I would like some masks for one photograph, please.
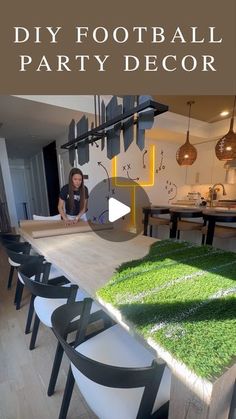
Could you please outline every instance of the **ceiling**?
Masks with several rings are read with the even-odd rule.
[[[211,123],[224,119],[220,114],[221,112],[226,110],[230,112],[230,116],[232,113],[234,100],[234,96],[196,96],[162,96],[154,95],[153,98],[158,102],[169,105],[169,111],[175,113],[182,115],[187,116],[189,111],[189,107],[187,104],[188,101],[192,101],[196,102],[192,105],[191,112],[191,117],[195,119]],[[228,118],[229,116],[224,117]]]
[[[67,143],[68,129],[68,125],[73,117],[77,122],[83,115],[81,112],[69,109],[28,100],[13,96],[0,96],[0,137],[6,138],[7,150],[10,158],[27,158],[39,152],[42,146],[46,145],[60,136],[64,136]],[[187,100],[194,100],[195,104],[192,107],[192,118],[211,123],[223,119],[220,115],[220,111],[227,110],[232,111],[234,96],[153,96],[153,99],[164,104],[169,105],[169,111],[187,116],[189,110],[186,104]]]
[[[6,139],[7,150],[9,158],[28,158],[40,151],[42,147],[48,144],[59,136],[65,136],[65,142],[67,142],[68,130],[68,126],[73,117],[77,122],[83,115],[81,112],[32,101],[12,96],[0,96],[0,125],[0,136]]]

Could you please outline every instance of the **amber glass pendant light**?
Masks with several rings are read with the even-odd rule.
[[[234,116],[236,100],[236,96],[235,95],[231,120],[230,123],[230,128],[227,134],[225,135],[218,141],[216,145],[215,150],[216,155],[219,160],[224,161],[236,160],[236,134],[234,131]]]
[[[176,155],[176,159],[179,165],[182,166],[188,166],[192,165],[195,161],[197,157],[197,151],[195,147],[190,143],[189,138],[190,121],[191,111],[191,106],[196,102],[192,101],[188,101],[187,104],[189,106],[188,127],[186,139],[186,141],[177,151]]]

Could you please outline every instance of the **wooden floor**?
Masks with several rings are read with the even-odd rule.
[[[28,310],[29,294],[24,290],[21,310],[16,311],[13,303],[16,281],[16,277],[11,290],[7,290],[7,282],[9,267],[4,251],[0,247],[0,363],[0,419],[57,419],[59,412],[69,364],[65,356],[64,356],[55,393],[52,397],[48,397],[46,393],[57,341],[52,331],[44,326],[40,325],[36,348],[32,351],[28,350],[30,335],[24,335],[26,315]],[[95,415],[90,411],[79,392],[77,387],[75,386],[67,419],[96,419]]]

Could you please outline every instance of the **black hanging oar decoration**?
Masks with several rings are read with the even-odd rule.
[[[132,115],[132,116],[123,122],[123,132],[124,146],[124,150],[127,151],[127,150],[133,141],[134,137],[134,115]],[[123,101],[123,111],[124,113],[128,111],[133,108],[134,108],[135,104],[135,96],[124,96]]]
[[[154,121],[154,110],[150,109],[151,110],[144,111],[139,113],[138,116],[137,124],[136,137],[136,142],[140,150],[143,150],[145,146],[145,130],[147,129],[151,129],[153,125]],[[151,96],[139,96],[139,104],[141,104],[147,101],[152,99]]]
[[[123,111],[123,106],[117,104],[117,99],[114,95],[113,97],[105,109],[104,101],[100,102],[100,96],[98,99],[98,108],[99,124],[98,126],[96,96],[95,99],[95,123],[90,130],[78,135],[78,133],[75,139],[74,126],[71,122],[70,129],[69,141],[61,146],[62,149],[71,150],[70,155],[70,160],[73,165],[74,161],[74,153],[73,149],[84,143],[88,144],[93,143],[101,140],[101,149],[104,150],[105,137],[107,137],[107,156],[110,159],[120,153],[120,131],[124,126],[124,142],[125,148],[127,150],[132,141],[132,125],[137,125],[136,141],[138,146],[142,151],[144,149],[145,133],[145,129],[150,129],[153,125],[154,117],[168,111],[168,106],[159,103],[152,100],[151,96],[140,96],[139,102],[132,108],[130,103],[133,99],[130,98],[124,99],[124,105],[127,110]]]
[[[121,122],[118,122],[106,132],[107,140],[107,156],[110,160],[111,159],[120,153],[120,140]],[[113,96],[106,108],[106,120],[108,121],[122,114],[122,105],[118,105],[117,98],[116,96]]]
[[[106,110],[104,101],[102,99],[101,106],[101,124],[104,124],[106,121]],[[104,134],[103,135],[101,139],[101,150],[103,150],[105,146],[105,132],[103,131]]]
[[[76,132],[76,126],[75,121],[76,120],[72,119],[69,126],[68,140],[69,142],[74,140],[76,137],[77,136],[75,130]],[[71,166],[74,167],[75,157],[75,146],[73,145],[69,150],[69,161]]]
[[[81,142],[77,145],[78,161],[79,165],[84,165],[84,164],[89,162],[89,144],[86,140],[88,139],[85,139],[85,140]],[[83,116],[79,121],[77,124],[77,134],[78,136],[83,134],[87,132],[88,130],[88,119],[84,114]]]

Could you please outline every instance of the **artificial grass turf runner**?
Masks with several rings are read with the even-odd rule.
[[[149,254],[142,259],[123,264],[118,268],[116,273],[106,287],[99,290],[98,294],[103,300],[112,304],[121,311],[125,318],[133,323],[138,333],[142,334],[146,339],[150,338],[171,352],[175,358],[183,362],[196,373],[202,377],[210,378],[221,373],[236,353],[236,322],[235,318],[236,308],[236,281],[236,254],[205,246],[200,247],[184,242],[176,242],[166,240],[152,244]],[[220,290],[230,290],[229,295],[219,294]]]

